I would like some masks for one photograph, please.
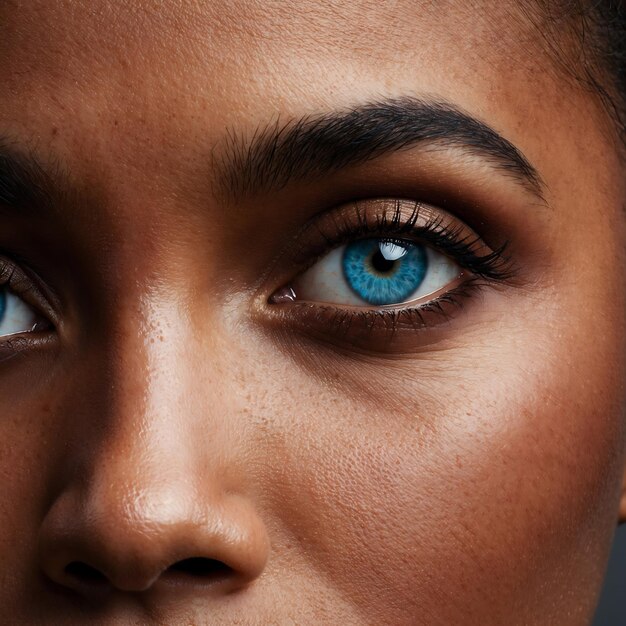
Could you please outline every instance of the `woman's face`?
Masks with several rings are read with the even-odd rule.
[[[2,278],[0,332],[0,605],[11,623],[96,623],[587,624],[592,614],[618,513],[624,460],[625,294],[625,185],[611,122],[599,103],[547,53],[539,16],[507,2],[220,2],[14,2],[0,5],[0,274]]]

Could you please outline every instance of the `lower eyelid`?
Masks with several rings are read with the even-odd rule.
[[[449,331],[458,313],[487,284],[479,279],[471,277],[462,284],[420,307],[350,308],[304,302],[296,302],[289,306],[270,307],[271,314],[268,319],[273,333],[284,334],[289,344],[293,343],[293,331],[319,344],[332,346],[333,351],[338,348],[345,349],[348,353],[361,352],[377,356],[387,354],[412,354],[450,337]]]

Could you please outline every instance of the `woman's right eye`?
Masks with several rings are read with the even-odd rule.
[[[41,315],[21,298],[17,295],[13,293],[6,287],[0,287],[0,338],[12,335],[35,331],[44,321]]]

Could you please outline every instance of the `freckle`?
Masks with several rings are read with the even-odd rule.
[[[118,124],[118,120],[116,120],[118,119],[114,120],[114,126],[116,126],[117,128]]]
[[[58,129],[57,127],[53,127],[51,132],[52,136],[56,136],[58,133]]]

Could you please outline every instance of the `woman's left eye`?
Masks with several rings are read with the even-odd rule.
[[[0,338],[10,335],[33,331],[37,326],[40,321],[40,315],[22,299],[10,291],[5,287],[0,287]]]
[[[383,307],[423,300],[447,290],[460,281],[463,275],[463,269],[447,256],[427,246],[408,240],[384,238],[369,238],[356,240],[333,250],[293,281],[289,288],[289,293],[283,292],[284,299],[293,299],[348,306],[367,307]]]

